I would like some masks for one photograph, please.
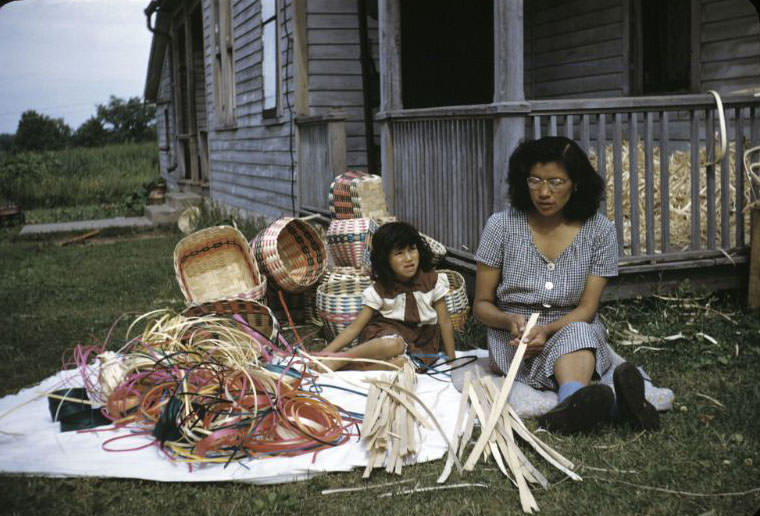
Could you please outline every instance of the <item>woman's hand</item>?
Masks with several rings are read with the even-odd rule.
[[[524,317],[518,314],[505,313],[507,320],[507,325],[505,329],[508,331],[511,337],[510,343],[515,343],[512,345],[517,345],[524,331],[526,325],[526,321]]]
[[[525,340],[527,345],[525,353],[525,358],[531,358],[539,354],[543,349],[546,342],[550,336],[547,326],[535,326],[526,336]],[[514,346],[518,346],[520,338],[518,337],[511,340],[510,344]]]

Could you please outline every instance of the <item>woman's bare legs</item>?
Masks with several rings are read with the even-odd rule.
[[[577,351],[560,356],[555,362],[554,367],[555,378],[559,386],[569,382],[578,382],[585,386],[589,384],[595,369],[595,355],[591,350],[585,349]]]

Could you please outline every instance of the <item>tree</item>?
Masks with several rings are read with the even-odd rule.
[[[51,150],[64,148],[68,144],[71,134],[71,128],[65,124],[62,118],[54,119],[46,115],[40,114],[33,110],[23,112],[18,125],[15,138],[15,146],[21,150]]]
[[[72,136],[72,142],[74,146],[95,147],[105,145],[108,141],[110,136],[100,119],[92,115],[89,119],[82,123]]]
[[[101,122],[103,126],[110,134],[110,141],[117,143],[147,141],[155,138],[155,110],[153,105],[144,103],[137,96],[125,100],[112,95],[106,105],[97,105],[97,117]]]
[[[0,152],[8,151],[12,148],[14,140],[14,135],[7,133],[0,133]]]

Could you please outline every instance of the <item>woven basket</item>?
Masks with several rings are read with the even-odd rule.
[[[251,244],[256,259],[270,279],[283,290],[290,292],[300,292],[316,282],[325,270],[327,263],[327,254],[324,242],[313,227],[306,222],[297,218],[285,217],[275,221],[257,235]]]
[[[383,217],[388,215],[380,176],[358,171],[349,171],[336,177],[330,185],[329,200],[329,207],[332,218],[337,219],[344,219],[374,217]]]
[[[353,218],[355,219],[333,220],[330,224],[326,236],[328,248],[336,266],[360,267],[369,263],[369,251],[371,243],[371,238],[378,226],[372,218]]]
[[[330,334],[334,338],[352,323],[362,310],[362,292],[368,286],[363,276],[352,277],[345,275],[339,279],[334,277],[332,281],[322,283],[318,286],[316,294],[316,307]]]
[[[280,331],[279,323],[272,311],[265,305],[259,302],[235,298],[192,304],[184,310],[183,315],[198,317],[206,315],[215,315],[227,317],[238,315],[242,317],[248,325],[274,344]]]
[[[230,226],[215,226],[198,231],[185,237],[174,247],[174,262],[175,274],[182,293],[188,302],[200,303],[229,298],[256,300],[263,299],[266,292],[266,278],[261,274],[248,246],[247,241],[240,231]]]
[[[462,331],[469,314],[470,308],[466,290],[465,280],[461,274],[455,271],[442,269],[437,271],[446,275],[450,285],[449,290],[445,297],[445,301],[452,325],[455,331]]]
[[[445,246],[436,240],[426,234],[420,233],[421,237],[424,239],[431,251],[432,255],[432,259],[433,265],[440,264],[444,258],[446,254],[446,250]]]

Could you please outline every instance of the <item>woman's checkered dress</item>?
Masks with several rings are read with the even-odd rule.
[[[503,270],[496,292],[496,306],[503,311],[522,315],[527,319],[532,312],[540,312],[538,325],[545,325],[563,316],[578,306],[588,275],[612,277],[617,275],[618,258],[616,236],[614,226],[607,218],[597,213],[583,224],[576,237],[554,262],[544,257],[534,245],[526,213],[512,209],[491,215],[484,229],[476,256],[477,262]],[[549,338],[540,354],[524,361],[516,379],[539,389],[557,389],[554,373],[554,363],[562,355],[582,349],[592,349],[596,357],[596,376],[601,377],[611,364],[606,343],[606,330],[597,315],[591,323],[579,322],[570,323]],[[487,334],[490,360],[493,367],[505,374],[516,349],[509,344],[510,336],[506,330],[488,328]]]

